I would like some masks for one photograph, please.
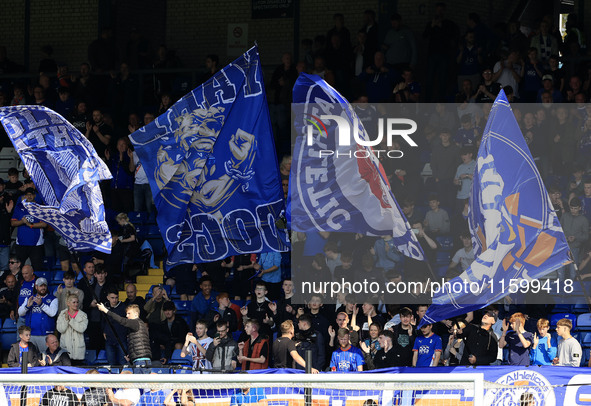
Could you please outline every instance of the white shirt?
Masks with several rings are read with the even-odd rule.
[[[135,184],[148,184],[149,182],[142,164],[141,163],[138,156],[136,152],[134,151],[133,153],[133,157],[134,163],[136,167],[135,172]]]
[[[115,392],[114,397],[119,400],[123,400],[124,399],[132,401],[132,405],[136,405],[139,401],[140,397],[140,393],[139,389],[135,388],[131,388],[127,389],[119,389]]]

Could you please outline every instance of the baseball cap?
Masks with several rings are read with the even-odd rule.
[[[553,79],[552,75],[548,74],[544,75],[543,74],[542,81],[547,80],[553,81]]]
[[[35,286],[48,285],[47,279],[42,277],[38,278],[37,278],[35,282]]]

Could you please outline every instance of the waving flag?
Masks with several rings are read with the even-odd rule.
[[[208,262],[221,259],[237,254],[273,251],[286,251],[289,247],[285,230],[276,230],[275,221],[284,209],[284,203],[257,47],[253,47],[241,57],[222,69],[202,85],[186,95],[152,123],[129,136],[146,172],[158,211],[157,219],[168,253],[167,265]]]
[[[353,138],[355,133],[360,140],[369,140],[368,134],[351,105],[334,89],[318,76],[301,74],[295,84],[293,91],[293,117],[297,135],[290,176],[288,219],[293,230],[303,232],[322,231],[358,233],[375,236],[391,235],[395,246],[405,255],[420,260],[424,259],[423,251],[393,195],[382,166],[371,147],[359,144]]]
[[[537,279],[571,262],[567,242],[544,185],[505,95],[502,89],[491,110],[478,155],[474,176],[470,204],[469,225],[472,236],[475,260],[469,268],[452,282],[470,282],[481,288],[474,293],[464,292],[459,294],[441,293],[433,298],[434,305],[429,308],[423,322],[434,322],[485,307],[509,294],[511,280],[520,281]]]
[[[103,161],[99,158],[90,142],[77,130],[61,116],[48,108],[39,106],[0,107],[0,120],[22,160],[46,206],[39,205],[35,203],[26,203],[26,207],[31,215],[49,224],[61,234],[71,250],[82,251],[96,250],[107,253],[111,252],[111,234],[105,219],[104,206],[98,182],[111,178],[111,174]]]

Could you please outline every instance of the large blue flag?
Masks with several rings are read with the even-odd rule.
[[[51,225],[64,239],[71,250],[80,251],[96,250],[107,253],[111,251],[111,234],[105,219],[104,206],[98,182],[111,178],[111,174],[105,164],[98,156],[91,143],[77,130],[61,116],[48,108],[39,106],[0,107],[0,120],[22,160],[46,206],[33,203],[26,203],[26,207],[31,215]]]
[[[515,291],[521,281],[533,281],[571,262],[567,242],[539,173],[505,95],[502,89],[492,107],[479,150],[474,175],[470,202],[469,225],[472,237],[475,260],[465,272],[450,282],[471,283],[474,289],[461,289],[461,293],[442,292],[437,294],[423,319],[423,323],[442,320],[487,306]]]
[[[420,260],[424,260],[424,252],[392,193],[383,168],[371,147],[358,144],[353,137],[367,141],[369,137],[354,109],[345,98],[317,75],[300,74],[293,89],[293,114],[296,137],[290,176],[288,219],[292,230],[304,232],[321,231],[358,233],[375,236],[393,235],[394,245],[406,256]],[[341,128],[350,129],[347,135],[348,145],[342,141],[346,131]]]
[[[253,48],[215,74],[212,78],[185,96],[153,122],[130,135],[147,175],[158,211],[157,219],[168,253],[167,265],[207,262],[222,259],[235,254],[289,250],[286,230],[276,230],[275,221],[285,208],[257,47]]]

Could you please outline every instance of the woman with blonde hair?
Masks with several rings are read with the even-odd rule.
[[[88,325],[88,318],[85,312],[79,309],[79,297],[75,294],[68,294],[66,301],[66,308],[59,314],[56,325],[57,330],[61,333],[60,342],[63,349],[68,351],[73,365],[80,365],[84,364],[86,347],[85,348],[84,334]]]

